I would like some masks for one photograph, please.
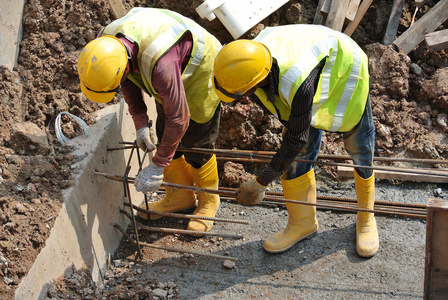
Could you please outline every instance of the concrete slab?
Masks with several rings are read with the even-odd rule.
[[[60,275],[68,275],[85,266],[91,269],[93,280],[97,282],[101,280],[101,272],[107,267],[114,252],[119,245],[122,235],[112,224],[114,222],[126,229],[130,222],[126,217],[119,213],[119,208],[129,209],[124,207],[124,188],[121,182],[113,181],[93,173],[96,171],[118,175],[124,175],[126,167],[131,150],[107,151],[107,148],[120,147],[119,141],[135,141],[135,128],[125,102],[121,100],[119,104],[107,107],[97,112],[97,123],[89,127],[90,136],[79,136],[69,142],[76,147],[75,154],[82,159],[73,165],[77,173],[74,187],[64,191],[64,203],[44,248],[38,256],[29,272],[16,290],[15,299],[46,299],[46,293]],[[143,194],[135,191],[134,186],[130,185],[133,204],[139,204],[144,201]],[[138,164],[137,157],[134,153],[129,176],[134,177],[138,170]],[[155,112],[153,100],[146,104],[150,109],[150,118],[155,120]]]
[[[0,65],[4,65],[11,70],[17,65],[19,50],[19,43],[21,42],[23,33],[22,20],[23,12],[26,1],[24,0],[0,0]]]

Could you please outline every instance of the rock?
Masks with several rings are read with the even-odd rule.
[[[166,293],[168,292],[162,289],[158,288],[152,291],[155,296],[162,298],[162,299],[166,297],[168,293]]]
[[[411,63],[410,66],[410,71],[419,77],[424,77],[424,73],[422,68],[417,64],[415,63]]]
[[[3,277],[3,281],[4,281],[6,285],[9,285],[13,283],[13,280],[8,277],[4,276],[6,277]]]
[[[437,117],[437,123],[442,127],[447,127],[447,115],[445,114],[439,114]]]
[[[25,214],[27,212],[27,208],[22,204],[21,203],[17,203],[15,207],[16,210],[18,214]]]
[[[421,93],[423,99],[428,101],[438,108],[446,111],[448,108],[448,68],[444,68],[442,69],[438,69],[430,79],[423,82],[422,86]]]
[[[223,264],[223,268],[224,267],[228,269],[231,269],[235,268],[235,264],[236,266],[235,262],[234,262],[230,260],[224,260]]]
[[[24,151],[30,154],[38,154],[47,155],[50,151],[50,147],[47,136],[45,131],[39,128],[36,124],[29,122],[25,122],[21,123],[13,124],[11,128],[11,136],[9,141],[9,146],[18,152]]]
[[[302,18],[301,14],[302,8],[301,4],[297,3],[293,3],[287,10],[285,14],[285,17],[288,22],[292,24],[297,24],[302,22]]]

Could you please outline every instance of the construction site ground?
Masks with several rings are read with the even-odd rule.
[[[254,207],[242,206],[229,199],[223,199],[217,217],[250,221],[248,225],[216,222],[211,232],[243,235],[243,239],[214,236],[198,238],[186,235],[150,232],[139,226],[139,240],[144,243],[235,258],[235,262],[209,257],[143,247],[143,258],[138,260],[136,247],[123,238],[106,271],[101,269],[100,280],[94,283],[90,270],[83,268],[68,270],[48,286],[39,299],[342,299],[423,299],[426,222],[424,218],[376,215],[381,245],[377,255],[369,259],[358,257],[355,247],[355,216],[354,212],[318,209],[319,234],[294,246],[290,251],[277,255],[268,254],[262,250],[263,240],[286,226],[288,216],[284,207],[265,204]],[[44,248],[63,204],[63,192],[73,186],[75,175],[82,171],[74,167],[81,158],[69,147],[60,145],[55,132],[55,118],[61,112],[69,112],[81,118],[90,126],[94,126],[96,119],[94,113],[106,107],[85,99],[80,90],[76,67],[78,55],[87,42],[94,38],[101,27],[115,19],[106,0],[75,1],[31,0],[26,3],[23,15],[23,34],[17,66],[12,70],[0,66],[0,276],[0,299],[15,299],[15,292]],[[420,159],[448,159],[448,56],[445,50],[432,52],[422,43],[407,55],[381,43],[394,0],[374,1],[352,36],[368,54],[371,78],[371,97],[376,133],[375,157],[404,157]],[[256,105],[244,103],[222,104],[222,122],[217,148],[272,151],[277,150],[281,142],[282,125]],[[444,183],[402,181],[393,179],[376,181],[376,199],[384,201],[425,204],[429,198],[448,199],[448,185]],[[201,24],[224,44],[234,40],[219,20],[202,20],[194,10],[203,1],[171,0],[141,1],[125,0],[123,4],[126,10],[136,6],[158,7],[177,11]],[[318,0],[292,0],[247,33],[243,38],[253,38],[263,27],[298,23],[312,24]],[[316,169],[318,195],[355,198],[353,179],[340,177],[335,167],[321,166]],[[219,160],[220,187],[237,187],[239,183],[259,174],[265,164],[253,163],[234,163]],[[405,3],[397,34],[401,34],[433,7],[439,1],[428,1],[415,13],[414,1]],[[339,134],[324,134],[321,153],[344,155],[343,142]],[[396,163],[376,163],[385,166],[440,170],[448,168],[446,164]],[[69,138],[82,136],[82,128],[65,115],[61,131]],[[150,222],[151,226],[186,229],[187,220],[165,218]],[[268,188],[273,191],[282,191],[278,180]],[[33,140],[30,148],[30,136],[45,136],[44,140]],[[111,104],[123,102],[119,93]],[[126,232],[135,237],[131,226]],[[102,226],[112,226],[105,219]],[[439,29],[447,29],[446,21]]]
[[[140,229],[140,240],[160,246],[226,256],[238,259],[234,265],[228,261],[195,255],[163,251],[158,249],[144,248],[143,260],[135,260],[137,248],[124,240],[113,265],[105,275],[102,294],[118,295],[122,299],[138,299],[138,295],[153,295],[144,291],[161,288],[165,291],[164,295],[188,299],[400,299],[422,299],[423,290],[426,222],[420,218],[377,216],[381,247],[376,256],[370,259],[361,258],[356,254],[355,239],[355,214],[318,209],[319,235],[300,243],[287,252],[277,255],[267,254],[262,247],[266,237],[284,228],[287,221],[287,213],[284,206],[263,205],[255,207],[242,206],[232,201],[223,201],[218,217],[250,221],[249,225],[219,222],[213,228],[212,233],[244,235],[243,239],[215,237],[197,238],[176,234],[151,233]],[[400,202],[425,204],[427,198],[434,195],[435,185],[377,182],[378,199],[393,199]],[[339,184],[325,180],[318,180],[319,194],[331,195],[341,197],[355,197],[353,182],[349,181]],[[185,229],[187,223],[174,218],[165,218],[151,223],[152,226]],[[157,279],[159,285],[151,286],[151,279]]]

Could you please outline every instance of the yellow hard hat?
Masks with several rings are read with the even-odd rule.
[[[226,45],[220,50],[215,59],[214,65],[213,84],[215,91],[221,100],[225,102],[231,102],[241,97],[248,91],[265,79],[268,75],[272,65],[272,56],[268,48],[260,42],[248,40],[236,40]]]
[[[78,63],[78,73],[80,80],[81,90],[86,97],[91,100],[100,103],[106,103],[112,100],[117,92],[120,88],[120,84],[128,62],[128,57],[125,46],[119,39],[113,36],[103,36],[93,40],[86,45],[79,56]]]

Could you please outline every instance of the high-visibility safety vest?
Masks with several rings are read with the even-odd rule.
[[[369,91],[369,81],[368,60],[367,56],[357,44],[348,36],[342,33],[320,25],[299,24],[274,27],[268,27],[259,33],[254,40],[262,43],[268,47],[272,55],[278,62],[280,71],[279,78],[279,97],[276,95],[274,105],[267,100],[267,95],[261,88],[257,89],[256,94],[267,108],[281,120],[288,121],[291,111],[291,104],[298,89],[322,59],[326,59],[313,100],[311,126],[328,131],[337,132],[347,132],[354,128],[360,120],[364,111]]]
[[[130,10],[125,16],[110,23],[105,29],[102,35],[111,35],[115,36],[120,33],[133,40],[139,45],[139,51],[137,57],[140,73],[132,73],[128,75],[129,79],[142,89],[154,96],[157,101],[161,102],[157,92],[152,83],[152,76],[154,68],[159,59],[177,43],[188,32],[192,34],[193,42],[191,57],[182,74],[182,79],[190,112],[190,118],[196,122],[202,124],[208,122],[212,117],[220,101],[212,86],[212,76],[214,60],[217,53],[222,47],[219,41],[202,27],[193,21],[175,12],[163,9],[138,7]]]

